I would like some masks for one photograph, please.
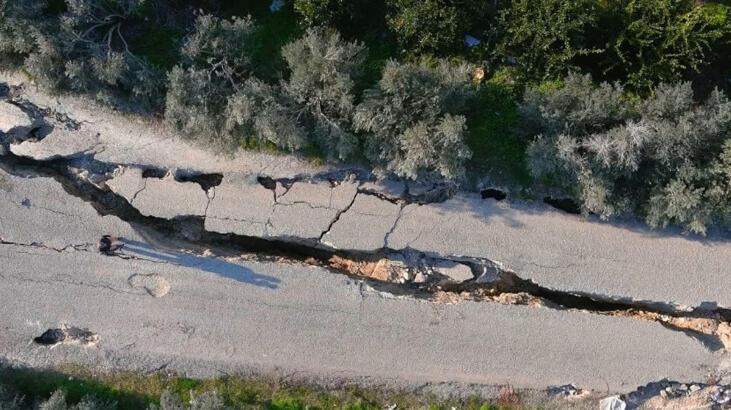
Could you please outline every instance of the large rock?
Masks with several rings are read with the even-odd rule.
[[[473,279],[474,275],[471,268],[464,264],[447,260],[441,260],[437,262],[431,267],[434,271],[447,277],[452,281],[459,283]]]

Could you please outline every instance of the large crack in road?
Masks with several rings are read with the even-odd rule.
[[[338,250],[321,243],[212,232],[205,229],[205,216],[187,216],[168,219],[144,215],[121,195],[101,187],[98,182],[89,178],[89,169],[97,174],[113,170],[117,165],[98,162],[91,155],[71,158],[56,158],[43,161],[21,157],[9,153],[0,158],[0,168],[13,175],[51,177],[60,183],[68,193],[90,204],[102,215],[113,215],[143,230],[154,233],[158,237],[173,237],[177,246],[188,252],[198,252],[201,247],[215,249],[217,255],[229,255],[254,254],[257,258],[309,264],[325,267],[335,272],[364,279],[376,290],[420,299],[451,303],[470,300],[509,304],[528,304],[550,309],[571,309],[606,315],[627,317],[655,321],[670,329],[683,332],[701,342],[710,350],[731,349],[731,310],[717,307],[707,308],[700,306],[690,309],[679,309],[673,303],[654,301],[617,300],[601,296],[553,290],[522,278],[518,273],[501,268],[500,264],[488,259],[430,254],[411,249],[395,250],[387,247],[387,240],[380,249],[369,251],[354,251]],[[383,276],[382,271],[406,270],[412,275],[430,271],[432,267],[445,262],[467,265],[476,279],[458,283],[446,279],[419,283],[399,283],[397,274]],[[201,174],[187,173],[181,180],[198,183],[204,191],[215,188],[223,177],[216,174]],[[259,179],[262,185],[275,192],[277,182],[290,189],[294,180]],[[330,227],[352,206],[357,195],[381,195],[359,189],[347,207],[338,212]],[[148,178],[158,178],[168,174],[166,170],[154,169],[145,173]],[[408,200],[389,198],[403,208]],[[320,238],[329,231],[325,229]]]

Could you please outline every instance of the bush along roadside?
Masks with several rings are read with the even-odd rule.
[[[725,4],[687,0],[580,1],[548,0],[533,8],[527,1],[497,1],[483,7],[454,0],[313,1],[299,0],[281,3],[276,10],[265,0],[242,3],[218,0],[0,0],[0,64],[24,70],[36,83],[55,92],[79,92],[123,110],[163,114],[167,124],[186,137],[228,153],[241,147],[300,153],[327,161],[364,161],[381,172],[408,179],[445,179],[461,182],[487,180],[509,186],[562,188],[581,203],[583,211],[606,217],[631,213],[642,215],[651,226],[678,225],[700,234],[714,224],[725,226],[729,220],[729,138],[727,90],[731,82],[731,9]],[[362,33],[352,29],[356,21],[370,22]]]

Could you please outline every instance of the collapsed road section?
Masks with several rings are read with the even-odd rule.
[[[101,233],[121,236],[126,246],[116,255],[122,264],[145,263],[181,265],[181,252],[211,272],[224,272],[207,257],[215,254],[216,259],[275,261],[277,265],[312,266],[367,279],[366,283],[378,292],[412,300],[454,303],[489,305],[533,305],[528,314],[575,318],[575,311],[589,312],[597,323],[609,323],[607,316],[628,317],[659,322],[673,333],[700,343],[706,351],[722,352],[728,345],[728,302],[712,288],[702,287],[678,293],[679,286],[663,286],[651,291],[636,287],[627,292],[597,292],[593,276],[558,286],[538,280],[530,263],[518,264],[498,258],[511,242],[527,261],[551,257],[557,248],[571,249],[572,244],[564,239],[545,244],[546,248],[524,246],[537,234],[523,219],[506,217],[519,215],[515,209],[497,207],[495,199],[483,199],[454,191],[454,186],[437,184],[420,187],[398,181],[377,181],[355,168],[281,177],[241,172],[201,172],[173,169],[142,163],[99,161],[96,154],[103,146],[37,157],[34,145],[46,142],[36,123],[24,129],[13,128],[13,139],[5,141],[0,184],[3,205],[8,211],[0,221],[1,242],[19,253],[26,252],[69,259],[68,250],[95,256],[100,231],[88,229],[86,221],[101,217]],[[124,288],[62,277],[52,280],[35,278],[33,283],[87,286],[120,294],[147,295],[164,300],[176,292],[163,274],[132,269],[125,277]],[[480,242],[481,228],[493,221],[498,218],[500,230],[477,248],[470,236],[456,228],[468,223]],[[728,251],[723,244],[714,244],[712,259],[698,266],[701,276],[715,270],[714,263],[722,263]],[[567,226],[576,230],[579,221],[541,210],[539,215],[552,221],[539,228]],[[545,271],[568,271],[578,275],[594,268],[591,264],[552,265],[540,261]],[[617,246],[604,225],[581,222],[586,229],[597,229],[611,248]],[[256,273],[246,279],[265,288],[277,287],[277,282]],[[65,196],[49,191],[46,180],[52,178],[65,188]],[[47,112],[42,121],[64,122],[70,117]],[[30,280],[28,274],[4,275],[7,280]],[[74,220],[71,228],[54,223],[60,219]],[[606,259],[612,270],[625,265]],[[695,251],[697,243],[689,240],[684,246]],[[66,138],[72,138],[77,130],[71,127]],[[40,263],[30,258],[22,266]],[[579,259],[592,259],[585,251]],[[521,229],[527,239],[516,236]],[[154,242],[154,249],[141,245]],[[129,265],[119,265],[120,274]],[[77,124],[80,130],[92,125]],[[170,255],[158,249],[171,249]]]
[[[252,229],[253,217],[212,218],[228,221],[217,229],[211,229],[207,214],[218,192],[226,192],[225,185],[217,184],[200,184],[199,180],[211,180],[210,175],[187,176],[188,181],[181,181],[171,172],[156,172],[96,163],[92,158],[56,159],[41,161],[18,157],[11,153],[0,158],[0,167],[10,175],[35,175],[52,177],[62,184],[68,193],[88,202],[102,215],[110,215],[157,232],[159,237],[174,237],[178,246],[188,246],[189,253],[203,247],[228,255],[254,254],[258,258],[275,258],[280,262],[299,262],[326,267],[340,273],[372,280],[374,288],[396,294],[451,303],[467,300],[486,301],[508,304],[524,304],[556,309],[576,309],[600,314],[658,321],[669,328],[689,333],[712,350],[731,349],[731,311],[718,307],[699,306],[688,309],[677,309],[672,303],[653,301],[624,301],[550,289],[530,281],[486,258],[460,257],[423,252],[413,249],[388,249],[386,239],[381,247],[366,247],[360,250],[340,250],[328,245],[323,239],[346,212],[353,209],[359,198],[378,198],[371,189],[362,192],[354,174],[344,173],[331,175],[319,182],[296,180],[276,180],[249,177],[247,190],[237,191],[230,188],[227,196],[269,198],[261,201],[271,210],[262,216],[259,229]],[[308,212],[323,212],[323,218],[310,217],[301,225],[295,221],[302,215],[277,213],[277,209],[287,209],[299,205]],[[409,201],[392,195],[387,201],[399,210],[392,214],[397,218]],[[236,207],[234,199],[228,199],[228,205],[237,212],[256,212],[255,206]],[[366,217],[383,218],[387,215],[357,209],[353,212]],[[89,163],[88,169],[110,170],[108,174],[92,174],[80,167]],[[153,190],[154,180],[167,185]],[[5,244],[22,244],[18,242],[2,239]],[[150,186],[150,197],[141,195]],[[87,237],[85,244],[88,250],[92,239]],[[227,232],[223,229],[234,229],[236,233]],[[294,219],[293,227],[285,225]],[[18,195],[14,200],[24,203]],[[395,226],[397,219],[388,223]],[[14,196],[19,192],[7,191]]]

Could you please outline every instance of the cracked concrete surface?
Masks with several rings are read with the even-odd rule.
[[[317,376],[337,375],[345,379],[369,378],[399,380],[407,385],[435,382],[498,384],[507,381],[522,387],[540,387],[577,380],[585,388],[625,390],[668,375],[680,379],[700,379],[714,366],[717,355],[681,333],[668,330],[656,323],[527,307],[468,302],[456,305],[438,305],[406,299],[383,297],[345,277],[314,268],[272,263],[224,262],[192,256],[166,254],[165,258],[177,257],[177,264],[111,258],[92,253],[59,253],[43,249],[21,249],[12,245],[0,245],[0,258],[5,266],[0,283],[0,299],[6,301],[0,323],[0,345],[6,359],[38,366],[75,362],[105,371],[121,367],[149,372],[167,363],[167,369],[193,376],[213,376],[218,368],[233,373],[244,370],[299,371]],[[90,349],[62,346],[52,350],[28,344],[28,340],[60,322],[84,325],[101,337],[97,348]],[[156,299],[127,283],[131,272],[158,272],[169,279],[171,290],[164,298]]]
[[[58,249],[64,248],[70,245],[96,245],[102,235],[113,232],[120,236],[136,240],[142,239],[127,223],[114,216],[101,216],[90,206],[80,199],[68,194],[58,182],[49,177],[20,177],[12,175],[0,169],[0,241],[28,244],[37,243]],[[65,219],[70,223],[59,223]]]
[[[426,382],[509,383],[525,388],[575,382],[584,387],[625,391],[663,377],[697,381],[714,371],[727,372],[728,360],[695,339],[654,322],[565,310],[474,302],[446,305],[385,294],[323,268],[278,262],[244,262],[167,248],[115,215],[104,216],[51,177],[29,171],[14,175],[0,168],[0,297],[7,311],[0,324],[11,331],[0,334],[0,346],[6,359],[39,366],[72,361],[107,368],[153,371],[164,367],[192,375],[212,375],[215,368],[233,371],[287,369],[324,377],[362,378],[396,378],[407,385]],[[360,254],[407,251],[463,262],[462,257],[485,260],[548,289],[606,299],[655,302],[683,307],[731,307],[729,267],[731,263],[731,245],[728,237],[692,238],[665,231],[650,231],[637,224],[610,224],[563,214],[543,206],[483,200],[477,195],[461,192],[441,203],[412,203],[417,196],[439,198],[443,191],[408,187],[401,182],[354,179],[347,170],[315,168],[292,159],[268,159],[251,153],[237,154],[240,163],[213,160],[212,155],[159,131],[139,118],[131,120],[112,113],[93,110],[71,97],[52,102],[41,94],[29,92],[35,100],[76,115],[80,130],[47,134],[46,138],[10,146],[13,154],[34,158],[39,168],[54,159],[53,168],[88,168],[96,186],[114,192],[145,216],[167,219],[194,216],[206,232],[236,235],[239,241],[262,239],[298,244],[313,252],[329,249],[353,251]],[[51,351],[27,345],[28,338],[64,322],[91,328],[103,338],[94,351],[63,346]],[[116,258],[99,255],[93,250],[104,233],[125,237],[126,246]],[[181,169],[189,176],[204,172],[224,173],[207,192],[190,179],[174,179]],[[79,144],[56,155],[53,148],[78,134]],[[165,177],[145,176],[144,169],[170,170]],[[469,282],[469,268],[458,275]],[[80,182],[91,176],[75,174]]]
[[[322,238],[322,242],[337,249],[372,251],[382,248],[385,238],[396,222],[401,211],[401,205],[382,200],[375,196],[362,194],[356,196],[353,204],[347,211],[343,213]]]

